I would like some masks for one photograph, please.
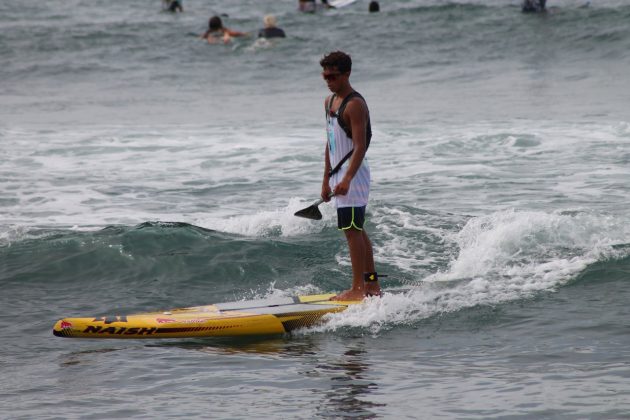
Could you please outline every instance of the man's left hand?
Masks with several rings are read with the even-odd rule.
[[[350,180],[348,180],[345,178],[338,184],[337,184],[334,190],[334,194],[337,196],[345,196],[348,192],[350,184]]]

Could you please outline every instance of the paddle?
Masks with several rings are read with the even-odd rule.
[[[298,211],[294,214],[295,216],[315,220],[322,220],[322,215],[318,208],[319,205],[325,201],[321,198],[315,202],[308,207]],[[329,197],[331,197],[335,194],[331,193]]]

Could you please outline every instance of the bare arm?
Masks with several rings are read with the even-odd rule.
[[[243,32],[241,32],[225,28],[225,33],[232,37],[240,37],[247,36],[250,34]]]
[[[348,192],[349,186],[360,167],[365,156],[367,148],[366,143],[367,108],[364,102],[359,99],[353,99],[347,105],[343,116],[344,120],[350,123],[353,145],[353,153],[349,160],[349,164],[344,177],[340,183],[335,188],[335,194],[344,195]]]
[[[329,174],[331,167],[328,147],[328,141],[326,141],[325,152],[324,151],[325,158],[324,160],[325,164],[322,184],[321,197],[325,202],[330,201],[330,196],[331,190],[329,184]],[[329,97],[326,97],[324,105],[326,110],[328,100],[329,102]]]

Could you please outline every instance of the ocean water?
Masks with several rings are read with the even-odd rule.
[[[380,14],[368,14],[366,0],[342,9],[299,15],[294,1],[184,1],[184,14],[161,13],[159,1],[24,0],[0,3],[0,368],[0,419],[218,418],[298,418],[617,419],[630,417],[630,116],[630,3],[620,0],[548,0],[548,14],[522,15],[516,0],[382,0]],[[328,92],[320,77],[319,57],[337,48],[353,55],[352,83],[368,100],[374,135],[368,154],[373,180],[367,227],[386,294],[328,318],[323,325],[276,337],[170,340],[78,340],[53,337],[51,329],[58,318],[147,311],[235,300],[344,290],[350,283],[350,260],[330,205],[320,206],[325,218],[317,223],[292,216],[319,196],[325,135],[322,103]],[[226,27],[257,33],[264,14],[273,13],[289,38],[270,43],[250,37],[225,45],[209,45],[197,39],[214,13],[222,13]]]

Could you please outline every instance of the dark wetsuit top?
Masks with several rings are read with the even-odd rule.
[[[525,12],[540,12],[545,10],[545,8],[546,0],[523,0],[522,7],[522,11]]]
[[[259,31],[258,36],[260,38],[282,38],[286,37],[285,33],[282,29],[275,27],[272,27],[268,28],[264,28]]]
[[[172,0],[168,5],[167,11],[174,12],[180,11],[181,12],[183,11],[183,7],[181,3],[181,0]]]

